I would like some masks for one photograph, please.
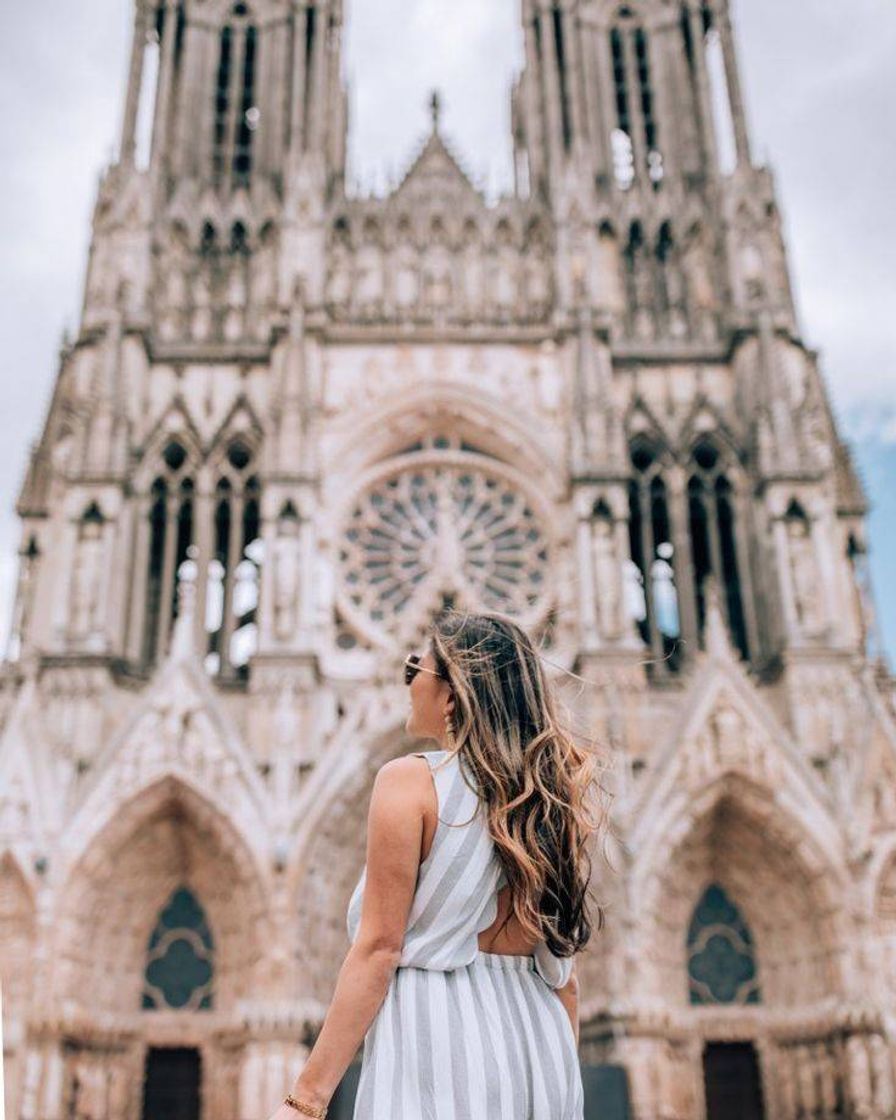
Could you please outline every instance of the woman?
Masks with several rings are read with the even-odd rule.
[[[579,748],[560,726],[539,657],[526,633],[505,614],[448,611],[434,623],[428,651],[404,662],[412,705],[405,729],[411,736],[435,739],[440,749],[405,755],[383,765],[376,774],[368,814],[367,861],[348,905],[347,926],[351,941],[322,1030],[295,1084],[271,1120],[294,1120],[299,1115],[323,1117],[330,1099],[363,1039],[364,1047],[353,1120],[582,1120],[584,1103],[578,1055],[577,981],[573,956],[590,940],[592,925],[587,903],[591,867],[587,846],[606,818],[591,812],[597,762],[593,752]]]

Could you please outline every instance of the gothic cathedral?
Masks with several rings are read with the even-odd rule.
[[[120,150],[99,184],[79,330],[61,349],[55,390],[17,503],[23,531],[10,648],[0,676],[0,932],[7,1117],[19,1120],[255,1120],[276,1107],[320,1027],[347,944],[345,905],[364,858],[367,802],[377,767],[410,750],[401,662],[444,606],[511,612],[535,636],[576,725],[605,749],[613,798],[610,857],[593,861],[607,921],[580,960],[581,1058],[589,1119],[712,1120],[783,1120],[896,1117],[896,723],[891,680],[875,654],[863,492],[837,430],[814,353],[799,337],[772,173],[752,159],[727,0],[522,0],[526,62],[511,91],[514,188],[495,200],[477,190],[443,136],[435,96],[431,128],[399,185],[365,196],[346,186],[347,93],[341,75],[343,0],[137,0]],[[351,1076],[347,1074],[330,1114],[351,1117]]]

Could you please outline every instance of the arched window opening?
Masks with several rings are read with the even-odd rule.
[[[194,534],[194,492],[187,452],[179,441],[173,440],[165,446],[161,456],[163,471],[154,481],[149,491],[148,528],[148,544],[142,654],[143,663],[150,666],[165,654],[172,625],[177,616],[179,570],[189,554]]]
[[[757,970],[756,950],[750,929],[739,909],[721,885],[714,883],[706,888],[694,911],[688,930],[686,948],[690,1005],[753,1005],[762,1002]]]
[[[242,535],[243,546],[240,561],[235,571],[233,607],[235,619],[230,651],[230,661],[241,677],[247,676],[249,660],[257,647],[257,610],[259,598],[260,574],[263,552],[260,525],[260,489],[257,477],[248,479],[246,487],[246,499],[243,516]]]
[[[250,12],[246,4],[238,3],[232,7],[228,20],[219,32],[214,97],[214,115],[212,157],[213,179],[218,186],[228,183],[234,188],[248,185],[253,161],[253,137],[260,121],[260,111],[255,102],[258,46],[258,31],[249,21]]]
[[[618,186],[623,189],[628,189],[633,182],[635,173],[628,86],[622,32],[618,27],[610,30],[610,47],[613,75],[617,125],[611,136],[611,144],[614,168],[614,175]]]
[[[226,138],[229,109],[232,60],[233,30],[228,23],[222,29],[219,36],[218,64],[216,78],[214,110],[213,157],[213,175],[216,182],[220,182],[223,176],[225,159]]]
[[[714,444],[703,441],[693,451],[688,486],[688,502],[693,576],[698,628],[700,635],[704,632],[707,608],[707,577],[714,578],[719,592],[720,603],[732,641],[745,660],[749,657],[749,649],[737,549],[736,513],[733,488],[724,472],[724,462]]]
[[[211,222],[206,221],[203,225],[200,240],[200,252],[201,256],[207,259],[213,258],[217,252],[217,237],[215,228]]]
[[[877,628],[867,551],[865,545],[854,533],[850,533],[847,542],[846,555],[852,574],[852,583],[855,599],[855,609],[860,635],[861,649],[871,660],[881,657],[881,647]]]
[[[174,582],[171,605],[171,623],[178,617],[180,601],[179,590],[181,579],[181,567],[190,556],[193,539],[194,499],[193,482],[189,479],[184,479],[180,485],[176,527],[177,536],[174,569]]]
[[[141,1001],[141,1010],[171,1010],[208,1011],[213,1009],[214,941],[203,909],[192,892],[184,885],[174,890],[162,911],[148,940]]]
[[[564,148],[569,151],[572,139],[572,125],[569,98],[569,85],[563,27],[563,13],[559,4],[554,3],[552,10],[553,28],[559,76],[561,118]]]
[[[736,554],[734,498],[731,485],[726,477],[718,477],[715,487],[715,498],[718,517],[722,572],[722,586],[730,631],[735,645],[745,659],[749,656],[746,628]]]
[[[635,220],[630,227],[628,240],[624,252],[626,279],[628,290],[628,303],[630,308],[637,306],[639,302],[639,292],[640,288],[639,275],[643,268],[644,244],[644,237],[640,223]]]
[[[669,272],[674,267],[673,252],[673,240],[670,223],[664,220],[660,228],[657,240],[656,254],[659,265],[657,278],[659,302],[662,311],[668,313],[673,302],[669,282]]]
[[[691,34],[690,22],[688,14],[687,5],[683,3],[680,8],[679,25],[681,33],[688,66],[693,76],[695,62],[693,38]]]
[[[231,230],[229,250],[232,255],[239,256],[243,256],[248,255],[249,249],[247,232],[243,223],[238,221],[234,223]]]
[[[162,479],[157,479],[152,486],[152,501],[149,513],[150,535],[143,660],[147,663],[152,663],[155,658],[161,598],[161,585],[164,562],[164,549],[166,525],[167,493],[166,482]]]
[[[657,451],[647,443],[635,443],[631,453],[633,474],[629,484],[629,531],[631,560],[635,570],[627,572],[627,599],[642,640],[649,646],[658,663],[648,665],[648,672],[654,675],[676,671],[681,667],[680,617],[668,496]]]
[[[20,658],[29,627],[32,606],[37,579],[37,571],[41,553],[36,537],[31,535],[27,544],[19,553],[19,570],[15,601],[7,646],[7,656],[10,661],[16,661]]]
[[[659,188],[664,175],[663,158],[659,147],[658,128],[654,110],[654,101],[651,82],[647,35],[643,28],[636,28],[634,34],[635,54],[641,102],[648,176],[655,190]]]
[[[256,105],[254,95],[256,67],[256,30],[252,25],[246,29],[245,38],[241,96],[233,163],[233,183],[235,187],[248,185],[252,164],[252,140],[260,118],[260,111]]]
[[[262,550],[260,519],[260,484],[253,472],[253,452],[241,439],[235,439],[228,448],[221,465],[221,474],[215,490],[213,535],[214,545],[208,573],[205,622],[208,635],[206,666],[209,672],[228,677],[245,678],[248,674],[249,661],[257,646],[257,630],[256,619]]]
[[[304,136],[308,138],[310,123],[310,108],[312,96],[313,62],[317,32],[317,12],[316,3],[308,3],[305,30],[304,88],[303,105],[304,120],[303,124]]]

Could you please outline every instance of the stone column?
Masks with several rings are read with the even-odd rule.
[[[686,0],[689,25],[693,52],[697,91],[697,105],[704,151],[704,168],[709,178],[715,178],[718,173],[718,155],[711,104],[711,93],[706,61],[704,35],[700,5],[694,0]]]
[[[635,176],[636,180],[643,185],[650,184],[647,172],[647,156],[643,115],[641,101],[639,76],[633,34],[630,28],[624,27],[620,29],[623,52],[623,59],[626,85],[628,92],[628,103]],[[647,250],[648,259],[652,256],[649,244]]]
[[[681,637],[685,644],[685,657],[692,658],[697,650],[699,642],[699,631],[693,574],[687,494],[687,480],[682,467],[672,466],[666,472],[670,526],[673,548],[673,566],[678,604]]]
[[[724,60],[729,103],[733,124],[738,165],[747,166],[751,165],[751,157],[744,101],[741,90],[735,46],[729,10],[727,3],[723,3],[717,13],[717,20]]]
[[[595,20],[593,40],[596,64],[598,85],[595,92],[604,140],[609,181],[615,183],[615,162],[612,143],[612,134],[619,126],[615,107],[616,102],[613,78],[613,66],[609,44],[609,30],[605,24]]]
[[[197,473],[197,483],[194,504],[194,520],[193,525],[196,569],[194,619],[194,646],[200,658],[204,658],[207,646],[206,617],[208,586],[208,571],[214,545],[213,533],[214,504],[210,478],[207,470],[202,470]]]
[[[549,176],[552,182],[561,166],[563,159],[562,130],[558,63],[555,45],[551,5],[549,0],[539,0],[536,17],[540,30],[541,54],[541,69],[545,106],[546,132],[546,146],[549,164]]]
[[[610,135],[612,128],[607,116],[609,109],[604,103],[600,78],[600,63],[598,58],[596,41],[599,32],[589,13],[579,10],[578,21],[582,60],[583,104],[583,114],[586,120],[590,145],[594,155],[594,170],[598,176],[611,180],[613,175],[612,156],[610,149]]]
[[[158,82],[154,115],[150,165],[153,182],[158,182],[167,154],[168,127],[174,74],[174,53],[177,29],[178,13],[177,0],[166,0],[164,14]]]
[[[135,159],[136,139],[136,128],[143,77],[143,70],[146,42],[146,9],[143,3],[135,2],[135,10],[128,82],[120,145],[119,162],[132,167]]]
[[[149,523],[150,495],[142,494],[133,499],[135,510],[131,540],[132,540],[131,560],[128,567],[131,573],[131,592],[127,623],[126,656],[131,662],[136,663],[142,660],[145,619],[150,532]]]
[[[311,92],[307,147],[319,155],[323,153],[326,121],[327,57],[327,7],[322,3],[317,5],[314,32],[314,37],[311,61]]]
[[[590,154],[592,149],[588,143],[588,133],[582,97],[583,92],[582,75],[582,50],[581,35],[577,17],[573,17],[565,6],[561,11],[561,22],[565,59],[565,73],[570,121],[572,150]]]
[[[580,615],[582,622],[582,645],[585,650],[595,650],[600,646],[601,642],[598,632],[598,626],[594,587],[594,572],[592,559],[590,518],[586,509],[580,508],[576,524],[576,542],[578,566]],[[580,496],[583,507],[590,504],[590,497],[583,492]]]
[[[290,90],[290,150],[293,157],[297,157],[303,150],[305,141],[304,134],[306,71],[306,26],[308,15],[304,1],[293,5],[292,20],[292,70]]]

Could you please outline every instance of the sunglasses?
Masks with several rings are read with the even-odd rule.
[[[404,662],[404,681],[406,685],[410,685],[419,671],[430,673],[438,678],[443,679],[442,674],[421,665],[422,655],[413,653],[407,656]]]

